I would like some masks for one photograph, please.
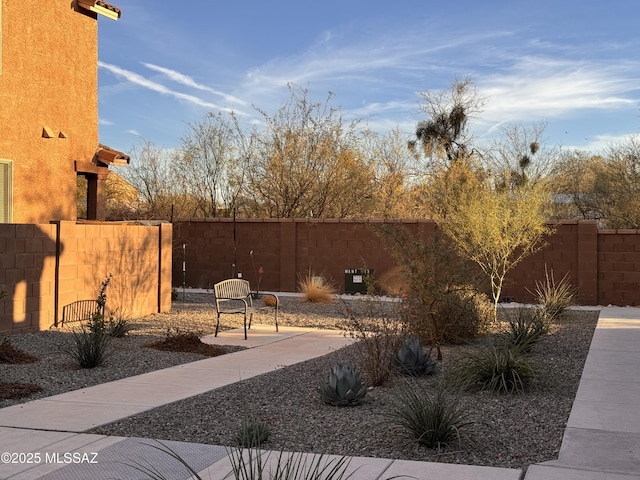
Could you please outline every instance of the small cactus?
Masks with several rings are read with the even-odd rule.
[[[327,383],[317,389],[325,403],[336,406],[351,406],[360,404],[368,390],[361,380],[360,373],[355,366],[339,364],[331,368]]]
[[[424,346],[419,338],[411,336],[406,338],[397,353],[396,363],[402,373],[412,376],[430,375],[434,373],[437,364],[431,357],[431,350],[425,352]]]

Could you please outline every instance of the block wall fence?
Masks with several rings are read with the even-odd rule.
[[[172,225],[167,223],[154,226],[108,223],[77,223],[73,221],[60,221],[49,224],[0,224],[0,289],[7,294],[0,302],[0,334],[46,330],[61,319],[62,307],[77,300],[95,299],[102,281],[111,273],[112,279],[107,291],[107,309],[117,309],[124,314],[132,317],[167,311],[171,308]]]
[[[393,259],[372,227],[384,221],[368,220],[264,219],[258,220],[235,219],[212,219],[177,222],[173,224],[173,287],[211,288],[214,283],[240,274],[251,282],[252,288],[267,291],[295,292],[300,278],[310,272],[328,279],[342,292],[345,286],[345,269],[372,268],[376,278],[386,284],[399,280],[402,276]],[[554,232],[547,238],[545,247],[519,264],[508,276],[502,295],[519,302],[531,302],[536,281],[545,280],[545,266],[558,280],[566,274],[579,293],[578,303],[585,305],[640,305],[640,230],[599,230],[593,221],[566,221],[553,224]],[[436,229],[435,222],[427,220],[400,220],[387,222],[409,229],[417,237],[427,239],[433,236]]]

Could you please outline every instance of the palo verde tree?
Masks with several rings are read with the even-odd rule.
[[[544,243],[545,234],[550,233],[547,224],[551,199],[547,181],[530,181],[526,175],[540,146],[531,141],[528,151],[521,152],[511,161],[505,161],[502,167],[489,169],[482,164],[481,156],[468,140],[464,142],[467,120],[479,105],[477,95],[468,80],[462,83],[454,83],[450,92],[423,96],[427,101],[424,111],[431,112],[431,116],[420,124],[415,135],[425,144],[419,135],[421,125],[435,125],[425,131],[429,133],[426,153],[432,153],[438,145],[445,161],[433,162],[423,188],[431,205],[431,209],[441,231],[449,237],[460,254],[476,263],[489,279],[494,306],[494,317],[497,317],[497,307],[507,273],[524,258],[539,249]],[[492,153],[509,160],[510,150]],[[441,101],[448,98],[448,103]]]

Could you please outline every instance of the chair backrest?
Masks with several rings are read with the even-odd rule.
[[[214,285],[214,292],[217,299],[244,299],[250,295],[250,286],[249,281],[241,279],[229,279],[220,282]]]

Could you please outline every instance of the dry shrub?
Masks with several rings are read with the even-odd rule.
[[[399,302],[387,302],[372,297],[354,302],[349,306],[345,306],[346,321],[343,326],[345,333],[358,341],[357,345],[360,358],[360,367],[368,379],[368,383],[374,386],[382,385],[393,375],[396,355],[406,335],[406,324],[398,311]]]
[[[303,294],[303,301],[313,303],[329,303],[334,301],[335,289],[322,278],[318,276],[314,276],[309,272],[304,278],[299,281],[299,289]]]
[[[277,303],[277,298],[273,295],[265,294],[263,298],[263,304],[268,307],[276,307]]]
[[[489,319],[485,305],[489,304],[485,295],[477,293],[483,290],[485,280],[477,266],[459,256],[452,248],[449,241],[436,230],[430,240],[423,240],[424,236],[419,232],[413,232],[397,224],[382,224],[377,226],[376,231],[382,237],[400,268],[407,287],[402,304],[402,315],[408,326],[410,333],[419,337],[427,344],[436,346],[437,359],[441,359],[440,345],[446,343],[468,341],[482,331]]]

